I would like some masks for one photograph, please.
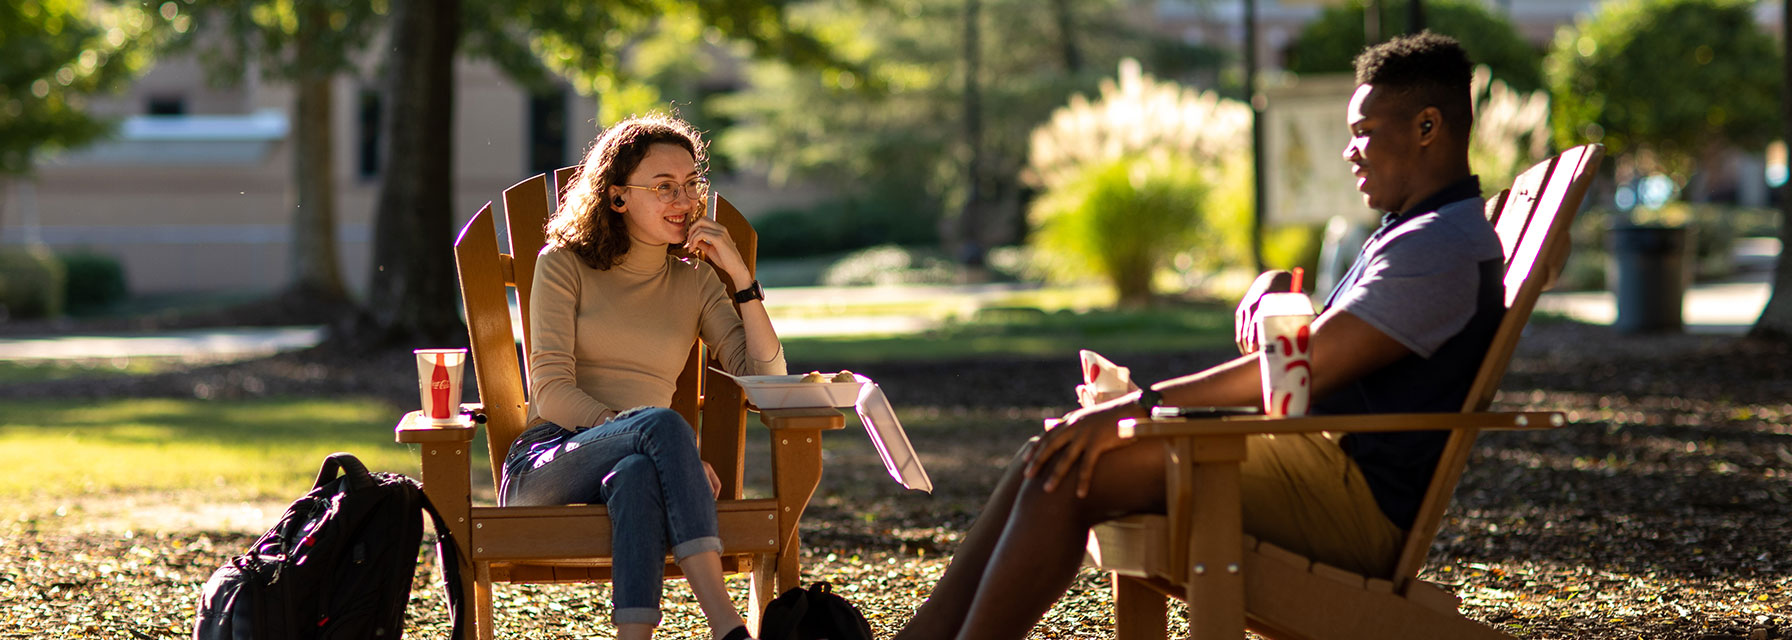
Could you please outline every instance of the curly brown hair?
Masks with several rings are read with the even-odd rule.
[[[704,170],[707,158],[706,146],[697,130],[688,123],[672,115],[655,113],[625,119],[604,131],[592,144],[562,201],[546,224],[546,247],[570,249],[590,267],[603,271],[619,263],[630,247],[624,215],[610,206],[610,187],[624,185],[654,144],[673,144],[690,152],[700,173]]]

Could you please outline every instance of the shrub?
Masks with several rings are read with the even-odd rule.
[[[1325,226],[1316,224],[1281,226],[1265,229],[1263,251],[1263,260],[1267,269],[1290,269],[1300,266],[1308,275],[1304,286],[1310,290],[1317,276],[1319,259],[1324,241]],[[1322,295],[1328,292],[1317,292]]]
[[[1471,165],[1479,176],[1484,194],[1491,195],[1509,187],[1519,173],[1548,157],[1551,134],[1549,126],[1549,97],[1546,91],[1522,92],[1511,88],[1503,81],[1494,78],[1490,69],[1483,65],[1476,67],[1472,82],[1471,92],[1474,97],[1475,117],[1471,134],[1470,155]]]
[[[934,251],[920,251],[894,245],[880,245],[855,252],[838,260],[825,271],[821,278],[821,284],[828,286],[855,286],[901,284],[943,284],[955,281],[959,275],[956,265]]]
[[[0,249],[0,320],[44,318],[59,316],[63,312],[65,272],[62,265],[52,253],[43,248]]]
[[[758,250],[761,258],[780,257],[802,257],[832,252],[840,250],[842,233],[837,217],[822,215],[817,209],[777,209],[763,214],[753,221],[753,225],[758,234],[759,245]]]
[[[1203,172],[1191,163],[1172,157],[1149,158],[1140,156],[1089,167],[1080,176],[1052,190],[1035,202],[1028,215],[1039,228],[1034,238],[1043,250],[1060,255],[1059,275],[1095,272],[1109,279],[1123,306],[1137,306],[1150,301],[1152,276],[1177,251],[1200,242],[1209,186],[1203,179]]]
[[[66,271],[65,302],[67,310],[74,314],[90,313],[103,310],[124,300],[128,295],[125,273],[121,263],[114,257],[97,253],[84,251],[58,255]]]
[[[767,257],[804,257],[886,244],[922,245],[938,243],[938,217],[927,212],[938,211],[936,206],[916,206],[914,198],[874,192],[867,195],[858,195],[830,200],[805,208],[781,209],[768,212],[753,222],[760,239],[760,255]]]
[[[1100,99],[1092,102],[1079,95],[1033,133],[1027,177],[1044,191],[1028,210],[1029,221],[1040,229],[1030,241],[1037,262],[1058,277],[1100,274],[1114,284],[1122,305],[1140,304],[1150,297],[1152,276],[1180,252],[1179,267],[1210,272],[1243,263],[1249,240],[1251,203],[1248,157],[1250,110],[1245,104],[1146,76],[1135,61],[1122,62],[1118,79],[1102,82]]]

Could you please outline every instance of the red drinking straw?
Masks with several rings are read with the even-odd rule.
[[[1302,283],[1304,275],[1304,268],[1296,266],[1292,270],[1293,278],[1290,292],[1297,293],[1302,293]]]

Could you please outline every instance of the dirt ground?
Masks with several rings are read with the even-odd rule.
[[[1599,327],[1551,321],[1530,327],[1495,408],[1564,411],[1570,426],[1550,432],[1484,434],[1422,576],[1460,595],[1464,612],[1521,638],[1763,639],[1792,637],[1792,544],[1786,539],[1792,494],[1792,348],[1737,339],[1684,336],[1625,337]],[[856,433],[831,434],[826,478],[802,526],[807,579],[828,581],[865,611],[882,638],[898,629],[936,580],[1010,453],[1040,422],[1069,408],[1077,368],[1069,355],[1064,359],[948,362],[865,367],[907,416],[950,417],[953,428],[917,428],[910,434],[938,488],[932,497],[902,490],[885,477],[870,446]],[[98,496],[92,504],[0,522],[0,637],[188,638],[199,585],[211,571],[254,539],[239,524],[267,505],[195,505],[178,496]],[[407,352],[343,356],[309,352],[104,383],[75,381],[13,384],[0,389],[0,403],[7,397],[203,396],[374,394],[404,406],[415,401],[415,387],[388,372],[405,370]],[[501,630],[508,637],[572,638],[609,637],[607,587],[516,586],[498,588]],[[1104,577],[1086,570],[1032,638],[1107,638],[1112,624]],[[441,637],[447,629],[445,609],[428,556],[409,609],[413,637]],[[1226,357],[1222,352],[1166,355],[1110,354],[1148,381],[1185,373]],[[701,638],[701,618],[681,584],[669,587],[663,638]],[[176,527],[120,528],[92,515],[109,509],[165,510]],[[798,360],[793,369],[838,368]],[[745,600],[745,580],[729,582]]]

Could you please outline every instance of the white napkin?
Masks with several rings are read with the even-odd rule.
[[[1126,367],[1119,366],[1097,353],[1085,349],[1079,351],[1085,384],[1076,386],[1075,390],[1080,406],[1086,407],[1108,401],[1134,391],[1140,388],[1130,379],[1130,370]]]
[[[855,408],[888,473],[903,487],[932,493],[932,484],[885,395],[878,385],[861,375],[859,379],[864,383],[861,387]]]

